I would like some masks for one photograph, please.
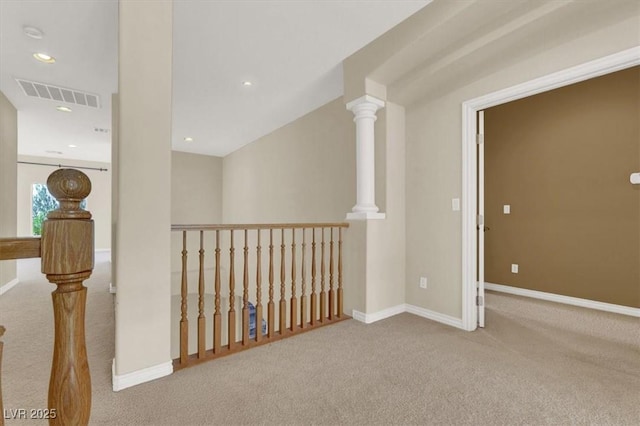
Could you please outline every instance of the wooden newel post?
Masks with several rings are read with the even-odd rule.
[[[51,425],[88,425],[91,405],[91,388],[90,375],[86,352],[84,327],[85,317],[86,288],[82,283],[91,275],[94,265],[94,226],[91,214],[80,207],[80,203],[87,197],[91,190],[91,182],[85,174],[73,169],[59,169],[51,174],[46,182],[50,193],[60,202],[60,208],[49,213],[43,224],[41,244],[41,261],[42,273],[58,288],[52,293],[55,327],[55,338],[48,399],[49,409],[55,410],[55,418],[50,420]]]

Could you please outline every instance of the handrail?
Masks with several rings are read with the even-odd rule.
[[[177,224],[171,225],[171,231],[177,231],[200,230],[206,231],[217,230],[242,230],[246,229],[250,230],[265,229],[289,229],[322,228],[328,228],[332,227],[337,228],[348,228],[350,224],[341,222],[339,223],[288,223],[254,224]]]
[[[0,260],[9,260],[29,258],[36,258],[41,257],[41,237],[20,237],[18,238],[0,238]]]

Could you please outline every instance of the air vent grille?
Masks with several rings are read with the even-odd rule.
[[[95,94],[85,92],[73,89],[64,88],[44,83],[35,82],[22,79],[15,79],[22,89],[26,96],[51,100],[95,108],[100,108],[99,96]]]

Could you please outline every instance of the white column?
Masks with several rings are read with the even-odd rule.
[[[347,219],[385,219],[385,213],[378,213],[378,208],[375,203],[375,143],[374,124],[377,118],[375,113],[385,105],[383,101],[367,95],[347,103],[347,109],[353,112],[356,125],[356,175],[357,194],[356,205],[352,208],[352,212],[347,214]]]

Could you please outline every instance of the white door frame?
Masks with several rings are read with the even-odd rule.
[[[462,325],[465,330],[471,331],[477,329],[476,284],[477,258],[478,249],[476,241],[477,223],[477,158],[476,147],[477,111],[558,88],[635,66],[640,64],[640,45],[632,48],[511,87],[463,102],[462,107],[462,294]]]

